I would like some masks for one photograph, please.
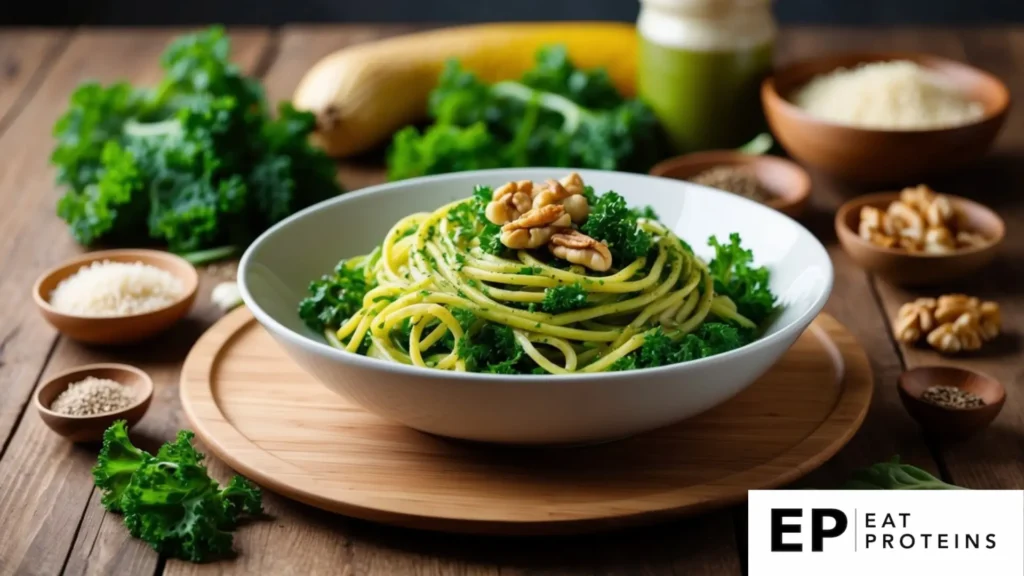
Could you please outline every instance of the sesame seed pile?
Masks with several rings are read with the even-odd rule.
[[[931,386],[921,395],[921,399],[944,408],[955,409],[964,409],[981,407],[985,405],[982,398],[970,392],[964,391],[952,386]]]
[[[129,406],[136,399],[132,389],[113,380],[88,377],[83,380],[69,385],[67,389],[55,398],[49,407],[53,411],[63,414],[80,416],[101,414],[120,410]]]

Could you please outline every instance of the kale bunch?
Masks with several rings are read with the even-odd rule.
[[[312,113],[296,111],[289,103],[281,103],[276,119],[270,116],[261,85],[229,61],[230,43],[221,28],[215,27],[204,32],[177,38],[160,59],[165,75],[156,88],[138,88],[122,82],[106,86],[85,82],[72,94],[68,108],[52,130],[57,141],[51,157],[59,185],[67,189],[56,208],[79,243],[124,246],[163,245],[198,262],[228,254],[249,244],[261,231],[295,211],[343,192],[336,180],[334,162],[307,141],[316,123]]]
[[[180,431],[175,441],[164,444],[155,455],[135,447],[129,439],[125,421],[119,420],[105,431],[97,465],[92,470],[95,483],[102,493],[101,504],[109,511],[123,513],[125,525],[132,536],[143,540],[160,553],[194,562],[202,562],[231,556],[233,552],[233,530],[242,514],[259,515],[262,511],[260,490],[240,476],[235,476],[224,488],[210,477],[202,463],[204,455],[198,452],[191,443],[194,435],[189,431]]]
[[[538,50],[534,67],[526,72],[519,81],[503,81],[488,86],[454,60],[448,62],[429,98],[428,111],[433,124],[422,131],[411,125],[394,135],[387,157],[389,179],[395,180],[430,174],[501,167],[549,166],[631,171],[645,171],[666,154],[667,148],[661,129],[652,111],[642,101],[623,99],[603,69],[581,70],[572,65],[564,46],[554,45]]]

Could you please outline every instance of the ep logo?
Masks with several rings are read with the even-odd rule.
[[[832,508],[812,508],[807,515],[802,508],[771,508],[770,546],[771,552],[803,552],[805,548],[804,529],[809,520],[810,551],[815,552],[823,552],[825,539],[838,537],[846,532],[849,522],[846,514],[840,510]]]

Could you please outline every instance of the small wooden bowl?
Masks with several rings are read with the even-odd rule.
[[[167,329],[187,314],[195,299],[199,280],[197,271],[190,263],[178,256],[157,250],[127,249],[94,252],[72,259],[42,274],[36,282],[33,291],[33,299],[46,320],[60,332],[71,339],[92,344],[122,344],[143,340]],[[163,308],[140,314],[115,317],[92,317],[69,314],[56,310],[49,302],[50,294],[64,279],[74,274],[81,268],[94,262],[105,260],[128,263],[140,262],[163,269],[178,278],[183,288],[183,293],[175,302]]]
[[[799,217],[806,207],[811,189],[811,179],[805,170],[793,162],[776,156],[752,155],[733,151],[724,150],[694,153],[663,160],[650,170],[650,175],[682,180],[688,180],[709,169],[720,166],[750,166],[765,190],[774,197],[766,205],[794,218]]]
[[[963,63],[925,54],[888,52],[829,55],[792,64],[775,71],[774,75],[763,82],[761,91],[763,107],[772,132],[783,148],[796,159],[838,177],[861,182],[882,183],[905,182],[974,162],[987,152],[1005,121],[1012,100],[1005,84],[991,74]],[[788,100],[794,92],[816,76],[841,68],[851,68],[863,63],[907,59],[937,73],[961,89],[968,98],[980,102],[985,109],[982,118],[970,124],[951,128],[922,130],[889,130],[856,128],[820,119],[804,111]]]
[[[122,364],[104,363],[84,366],[60,373],[41,385],[34,396],[34,402],[37,410],[43,420],[52,430],[74,442],[91,442],[100,441],[105,430],[116,420],[126,420],[129,427],[138,422],[146,412],[151,402],[154,387],[151,378],[143,371],[131,366]],[[96,415],[82,416],[68,415],[55,412],[48,408],[58,395],[67,389],[70,384],[81,381],[89,376],[116,381],[135,390],[136,400],[128,407],[118,411]]]
[[[850,200],[840,207],[835,218],[835,229],[839,240],[844,249],[858,265],[884,278],[892,284],[903,286],[927,286],[952,281],[969,275],[983,268],[993,261],[1005,236],[1005,225],[1002,219],[992,210],[978,203],[961,197],[945,194],[959,211],[965,214],[970,230],[983,235],[991,241],[984,246],[959,250],[950,254],[915,254],[899,249],[881,247],[862,238],[857,233],[861,209],[866,206],[878,208],[884,211],[890,203],[899,198],[899,192],[883,192],[861,196]]]
[[[952,441],[965,440],[990,424],[1000,412],[1005,401],[1005,388],[1000,382],[986,375],[961,368],[933,366],[911,369],[900,375],[898,382],[898,392],[905,408],[927,433],[941,440]],[[931,386],[952,386],[978,395],[984,402],[985,406],[963,409],[946,409],[921,399],[921,395]]]

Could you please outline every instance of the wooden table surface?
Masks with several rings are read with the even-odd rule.
[[[123,574],[245,573],[250,574],[673,574],[726,576],[745,572],[745,506],[640,530],[576,538],[506,539],[443,535],[390,528],[329,514],[266,493],[264,503],[272,518],[241,527],[236,536],[238,559],[200,566],[158,556],[143,543],[130,539],[117,516],[104,512],[90,477],[97,449],[71,445],[49,431],[29,402],[35,386],[49,375],[80,364],[111,360],[139,365],[153,376],[157,387],[151,409],[133,432],[154,442],[170,439],[186,423],[179,407],[177,384],[180,364],[193,342],[220,315],[208,300],[211,287],[234,271],[222,265],[204,270],[201,294],[189,320],[149,345],[113,350],[84,347],[60,337],[42,319],[30,301],[30,288],[39,272],[80,251],[53,210],[59,193],[47,160],[53,144],[49,131],[78,83],[88,79],[155,83],[160,76],[157,56],[180,29],[0,29],[0,574],[112,573]],[[827,244],[836,268],[835,290],[826,310],[854,331],[871,357],[876,379],[875,402],[861,431],[833,460],[801,482],[804,486],[833,487],[854,469],[896,456],[970,488],[1024,488],[1024,365],[1020,342],[1024,308],[1024,108],[1015,108],[993,154],[971,169],[930,182],[935,188],[979,199],[997,209],[1006,221],[1009,235],[1000,259],[982,274],[942,292],[962,290],[1000,302],[1007,333],[980,354],[957,363],[991,373],[1009,387],[1005,408],[992,427],[965,444],[947,447],[926,440],[901,407],[895,388],[896,376],[907,367],[950,362],[929,351],[907,348],[890,339],[889,319],[901,303],[917,295],[890,286],[858,269],[836,244],[831,217],[843,197],[859,192],[814,174],[813,208],[804,223]],[[1024,28],[851,30],[828,28],[785,29],[777,45],[780,62],[838,50],[901,49],[930,52],[978,64],[1008,81],[1012,93],[1024,94]],[[272,101],[288,98],[305,70],[325,54],[343,46],[412,30],[401,26],[334,26],[231,30],[236,61],[264,82]],[[379,167],[349,163],[340,168],[341,179],[350,190],[382,180]],[[222,478],[230,472],[213,458],[210,469]]]

